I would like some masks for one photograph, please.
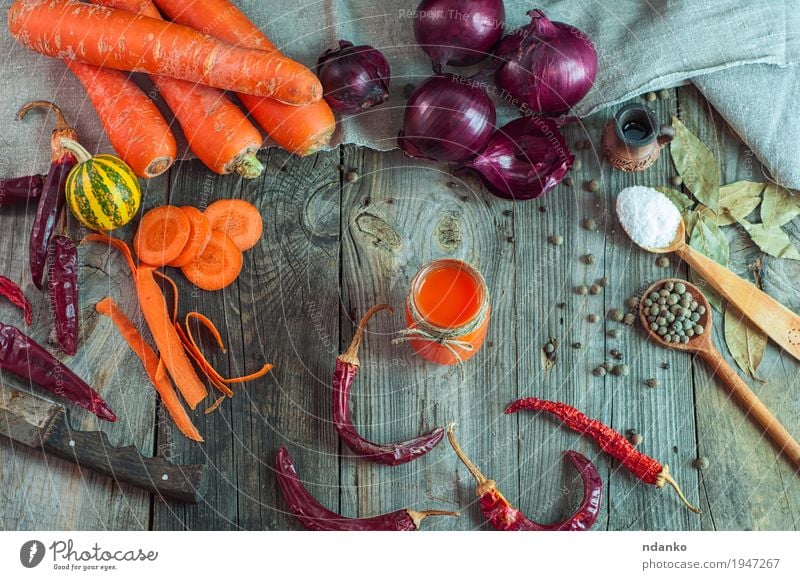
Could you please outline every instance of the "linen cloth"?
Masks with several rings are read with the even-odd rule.
[[[506,31],[528,23],[527,10],[541,8],[551,19],[569,23],[586,32],[598,48],[599,72],[593,89],[575,110],[583,116],[647,91],[675,86],[691,78],[781,184],[800,189],[800,122],[791,104],[800,89],[800,0],[590,0],[506,0]],[[334,143],[353,143],[383,150],[395,148],[408,90],[431,73],[429,58],[414,44],[413,16],[419,0],[233,0],[285,53],[311,67],[321,53],[343,39],[380,48],[389,60],[393,73],[390,102],[340,122]],[[0,50],[4,56],[0,76],[0,119],[5,129],[0,134],[0,175],[7,176],[45,171],[49,160],[48,140],[52,124],[32,116],[22,123],[14,120],[16,109],[30,99],[54,100],[77,127],[82,142],[91,150],[110,150],[97,118],[80,85],[62,63],[21,48],[5,29],[0,37]],[[512,106],[498,101],[498,123],[504,123],[517,115]],[[134,75],[146,90],[151,90],[145,75]],[[6,10],[12,0],[0,0]]]

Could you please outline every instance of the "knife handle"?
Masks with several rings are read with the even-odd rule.
[[[101,431],[80,431],[71,429],[67,423],[65,413],[61,410],[50,422],[41,437],[42,446],[45,451],[87,469],[103,474],[119,482],[123,482],[157,494],[165,499],[199,504],[207,488],[207,473],[205,464],[183,465],[174,465],[159,457],[148,458],[140,454],[135,446],[113,447],[105,433]]]

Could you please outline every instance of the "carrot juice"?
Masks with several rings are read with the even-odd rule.
[[[463,261],[452,259],[443,259],[431,263],[421,269],[413,279],[406,307],[407,329],[402,333],[421,357],[440,364],[451,365],[462,363],[476,354],[485,340],[489,316],[489,298],[485,282],[477,270]]]

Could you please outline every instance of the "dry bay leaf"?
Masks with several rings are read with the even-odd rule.
[[[787,233],[778,227],[772,228],[765,227],[764,224],[752,224],[740,218],[739,222],[757,246],[765,253],[778,258],[783,258],[795,260],[800,260],[800,253],[792,243]]]
[[[689,239],[689,246],[727,268],[730,258],[730,250],[728,241],[715,220],[697,212],[697,219]],[[717,292],[692,270],[691,274],[692,282],[700,287],[711,305],[721,312],[723,299]]]
[[[762,222],[766,228],[776,228],[782,226],[799,214],[800,214],[800,197],[793,195],[791,191],[774,183],[769,183],[766,187],[763,194],[763,201],[761,213]]]
[[[721,177],[719,167],[714,156],[708,147],[687,128],[677,117],[673,117],[672,125],[675,130],[675,137],[669,146],[674,164],[684,183],[698,201],[709,207],[714,213],[718,214],[720,207],[719,202]]]
[[[694,205],[694,202],[684,193],[676,189],[663,186],[661,187],[655,187],[654,189],[665,195],[681,212],[690,208]]]
[[[745,181],[740,181],[720,187],[720,199],[719,200],[720,210],[717,221],[718,225],[723,226],[735,224],[737,218],[745,218],[751,214],[758,206],[761,202],[761,194],[765,187],[764,183]]]
[[[734,307],[728,304],[725,310],[724,323],[724,337],[730,353],[742,371],[755,379],[755,374],[763,358],[767,342],[767,336],[756,327]]]

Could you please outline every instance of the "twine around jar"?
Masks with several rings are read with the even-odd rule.
[[[489,308],[489,302],[488,297],[484,299],[478,312],[472,320],[460,326],[450,328],[433,325],[421,314],[414,301],[413,293],[409,293],[406,304],[414,327],[406,328],[397,332],[399,336],[392,340],[393,345],[414,340],[419,340],[438,344],[446,348],[455,358],[460,366],[464,362],[457,348],[470,352],[476,348],[469,342],[459,339],[459,337],[472,333],[484,324],[488,316]],[[486,286],[479,272],[475,271],[479,277],[482,287]]]

